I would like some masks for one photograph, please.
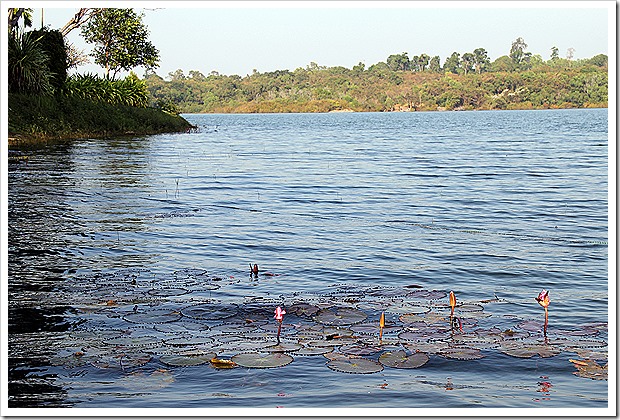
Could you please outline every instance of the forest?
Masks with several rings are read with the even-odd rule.
[[[510,53],[491,62],[483,47],[462,55],[455,52],[440,66],[440,57],[423,54],[409,58],[407,53],[389,55],[385,62],[380,62],[367,67],[361,62],[350,69],[342,66],[330,67],[321,66],[313,62],[304,68],[260,73],[256,70],[244,77],[237,75],[220,75],[215,70],[206,76],[198,70],[190,70],[187,75],[180,69],[172,72],[164,79],[153,71],[147,72],[144,77],[150,96],[150,105],[174,113],[257,113],[353,111],[360,112],[460,110],[487,110],[607,107],[608,91],[607,56],[602,54],[583,60],[573,60],[559,57],[557,48],[553,47],[550,59],[546,61],[525,51],[528,45],[519,37],[512,45]]]

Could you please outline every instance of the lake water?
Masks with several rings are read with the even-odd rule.
[[[578,110],[408,113],[355,113],[239,115],[184,115],[200,129],[195,133],[69,142],[23,152],[29,157],[11,161],[8,168],[8,217],[9,407],[136,408],[402,408],[581,408],[593,413],[610,405],[606,372],[592,364],[579,375],[571,360],[591,360],[602,367],[608,361],[608,115],[605,109]],[[548,335],[543,334],[544,310],[535,300],[542,288],[550,291]],[[216,368],[209,360],[213,357],[239,362],[233,369]],[[285,308],[279,348],[274,309]],[[448,292],[454,292],[458,303],[451,319]],[[385,331],[379,331],[380,313],[385,313]],[[258,276],[250,275],[250,263],[260,267]]]

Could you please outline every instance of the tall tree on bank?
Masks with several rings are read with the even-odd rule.
[[[97,63],[106,69],[106,77],[114,79],[119,71],[123,70],[127,71],[139,66],[144,66],[149,71],[159,66],[159,52],[148,39],[149,31],[142,21],[143,14],[137,15],[133,9],[127,9],[105,8],[95,13],[82,29],[82,35],[87,43],[94,43],[96,46],[91,54]]]
[[[531,57],[531,53],[524,51],[528,46],[522,38],[518,37],[512,44],[509,56],[513,62],[513,66],[515,70],[526,70],[529,66],[529,62]]]
[[[487,51],[483,48],[478,48],[473,51],[474,59],[474,66],[477,73],[480,74],[487,69],[490,65],[490,60],[488,56]]]

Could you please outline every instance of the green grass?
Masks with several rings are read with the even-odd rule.
[[[59,96],[47,97],[38,95],[18,94],[9,94],[8,130],[9,136],[31,141],[96,137],[110,137],[126,135],[146,135],[167,132],[182,132],[192,127],[190,123],[181,117],[169,114],[155,108],[139,108],[117,104],[113,105],[101,102],[95,102],[74,97]]]

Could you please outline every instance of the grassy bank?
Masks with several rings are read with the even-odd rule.
[[[9,110],[8,117],[9,145],[55,140],[94,137],[109,137],[127,135],[147,135],[168,132],[182,132],[192,127],[190,123],[181,117],[168,114],[160,110],[152,108],[141,108],[97,102],[71,97],[57,96],[51,97],[21,94],[9,94],[8,101]]]

